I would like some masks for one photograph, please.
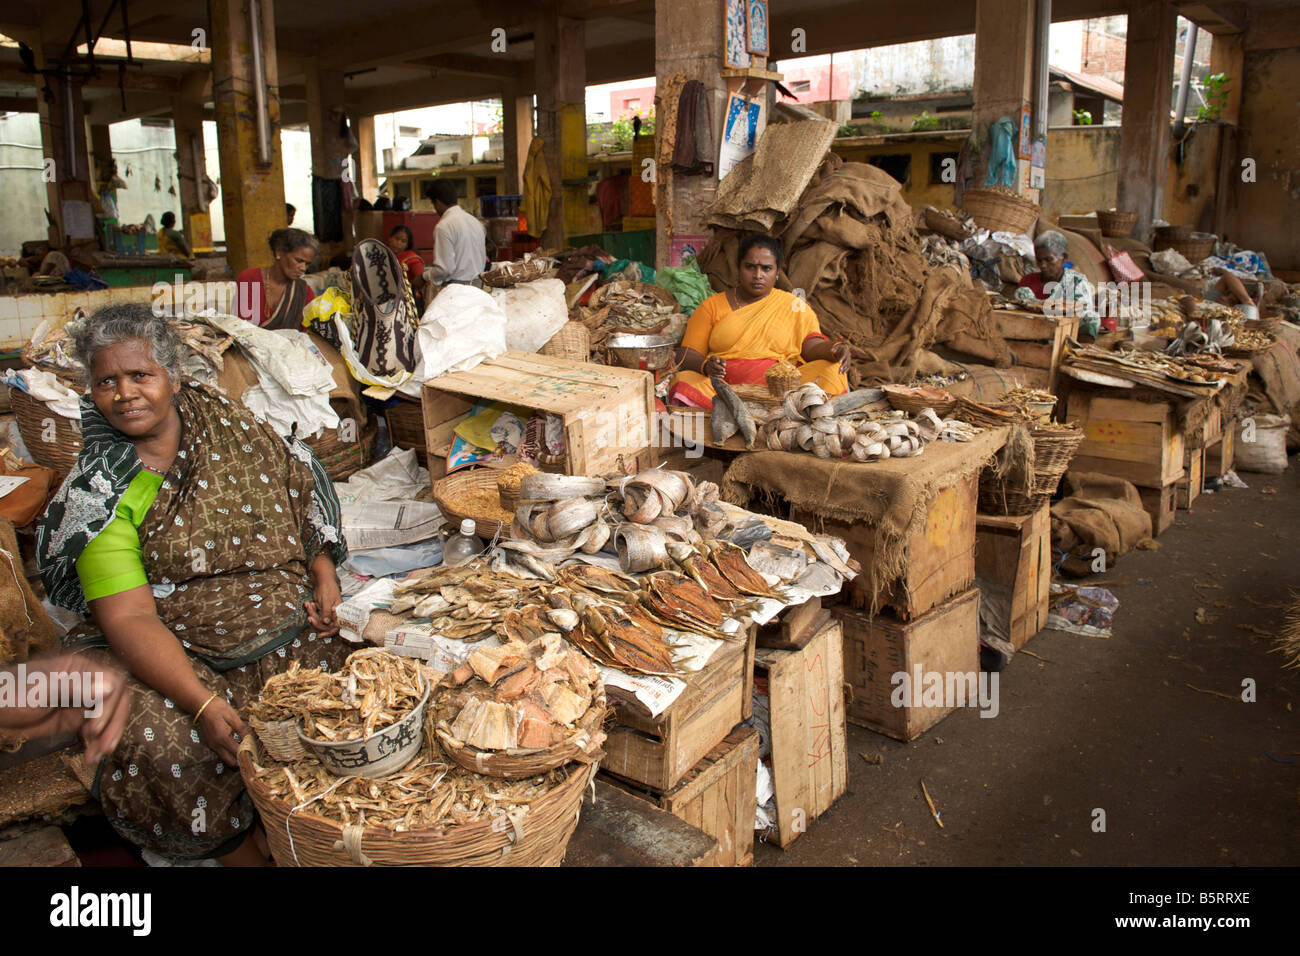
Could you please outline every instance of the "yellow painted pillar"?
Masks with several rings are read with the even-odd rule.
[[[47,78],[51,97],[37,96],[44,156],[44,179],[46,183],[48,208],[51,216],[48,238],[53,246],[67,248],[78,240],[93,237],[93,218],[91,236],[67,236],[68,230],[79,231],[72,223],[65,223],[64,212],[74,215],[72,222],[84,225],[90,208],[92,175],[84,105],[81,90],[82,78],[56,73]],[[37,65],[43,67],[54,65],[52,56]]]
[[[194,252],[209,251],[213,248],[208,200],[204,187],[206,172],[206,156],[203,127],[204,109],[208,78],[197,72],[186,78],[181,93],[173,99],[172,115],[175,140],[182,228]]]
[[[357,185],[359,196],[373,203],[378,195],[378,177],[376,151],[374,115],[364,115],[357,118],[356,124],[357,152],[353,155],[357,166]]]
[[[506,83],[502,91],[503,116],[504,192],[510,196],[522,193],[523,174],[528,153],[533,137],[533,106],[531,93],[524,94],[518,83]]]
[[[983,137],[987,135],[988,126],[1004,116],[1010,117],[1017,127],[1017,142],[1022,107],[1032,109],[1034,94],[1034,55],[1037,9],[1036,0],[976,0],[976,35],[972,116],[973,128]],[[1028,187],[1028,160],[1017,159],[1016,189],[1029,200],[1037,201],[1039,191]],[[990,146],[985,146],[974,169],[973,187],[983,189],[988,168]]]
[[[560,248],[566,244],[567,236],[587,232],[588,176],[586,153],[585,101],[585,21],[560,16],[554,2],[541,7],[535,31],[535,73],[537,80],[538,116],[538,134],[542,139],[552,184],[552,191],[549,222],[541,240],[544,248]]]
[[[269,265],[273,259],[267,241],[271,232],[285,225],[285,199],[280,141],[280,117],[273,9],[273,0],[210,0],[213,82],[221,172],[227,254],[230,269],[236,274],[248,267]],[[267,113],[264,153],[259,141],[255,69],[251,37],[250,6],[255,2],[259,9],[264,95]]]

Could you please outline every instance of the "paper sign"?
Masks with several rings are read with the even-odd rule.
[[[737,94],[732,94],[729,98],[724,127],[724,135],[720,151],[719,164],[719,180],[723,179],[736,164],[752,153],[756,145],[758,122],[761,110],[761,103],[751,102]]]

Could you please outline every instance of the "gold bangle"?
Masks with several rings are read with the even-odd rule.
[[[197,725],[198,722],[203,712],[210,704],[214,700],[218,697],[218,693],[214,692],[201,706],[196,712],[193,719],[193,725]]]

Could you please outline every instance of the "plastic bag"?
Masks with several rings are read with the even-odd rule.
[[[506,333],[507,317],[500,305],[486,292],[469,285],[451,284],[444,287],[426,309],[416,335],[422,356],[409,380],[399,386],[404,394],[419,396],[423,382],[449,372],[471,370],[486,359],[493,358],[507,351]]]
[[[686,255],[683,259],[682,265],[677,267],[665,267],[658,270],[655,277],[655,283],[673,293],[685,314],[690,315],[707,298],[714,293],[707,277],[702,273],[694,256]]]
[[[507,288],[493,289],[490,295],[506,316],[505,338],[508,349],[536,352],[554,336],[568,320],[568,309],[564,283],[557,279],[540,279]]]

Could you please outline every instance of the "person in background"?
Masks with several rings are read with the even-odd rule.
[[[1041,233],[1034,241],[1035,256],[1040,271],[1026,274],[1021,280],[1015,294],[1016,299],[1027,304],[1041,304],[1047,314],[1080,316],[1079,339],[1086,344],[1095,341],[1100,327],[1100,319],[1095,306],[1094,291],[1086,277],[1072,268],[1067,268],[1068,240],[1062,233],[1052,230]]]
[[[237,308],[241,318],[266,328],[301,330],[303,309],[316,296],[303,278],[317,254],[319,247],[313,236],[303,230],[287,228],[274,231],[269,238],[269,244],[276,261],[269,267],[245,269],[237,278],[239,289]]]
[[[852,356],[847,342],[833,345],[821,330],[814,310],[802,299],[774,287],[784,257],[781,242],[767,235],[751,234],[740,241],[737,255],[740,280],[736,289],[707,297],[689,318],[678,359],[681,370],[670,385],[670,402],[711,409],[715,393],[709,377],[717,375],[730,385],[766,385],[765,371],[781,360],[797,366],[803,382],[815,382],[830,396],[848,391],[847,373]]]
[[[285,203],[286,215],[286,227],[292,226],[294,220],[296,215],[296,208],[293,204]]]
[[[73,653],[25,662],[24,669],[29,685],[33,674],[44,674],[51,690],[58,684],[60,675],[73,674],[90,675],[91,685],[81,682],[83,701],[73,703],[48,700],[45,706],[0,706],[0,730],[15,733],[25,740],[33,740],[65,733],[77,732],[85,743],[85,762],[92,767],[113,752],[120,742],[130,713],[130,698],[125,677],[115,668],[91,665]],[[1,669],[15,680],[20,672],[12,665]]]
[[[435,209],[441,217],[435,229],[435,258],[428,279],[437,287],[452,283],[480,285],[478,277],[487,266],[485,229],[478,219],[458,206],[458,199],[455,185],[447,179],[438,179],[433,184],[431,191]]]
[[[172,254],[187,258],[192,258],[192,253],[182,232],[175,229],[176,218],[174,212],[167,211],[162,214],[160,219],[161,227],[158,232],[158,244],[159,252]]]
[[[413,249],[414,239],[411,229],[404,225],[397,225],[390,233],[387,243],[398,259],[403,268],[417,305],[423,313],[424,262]]]

